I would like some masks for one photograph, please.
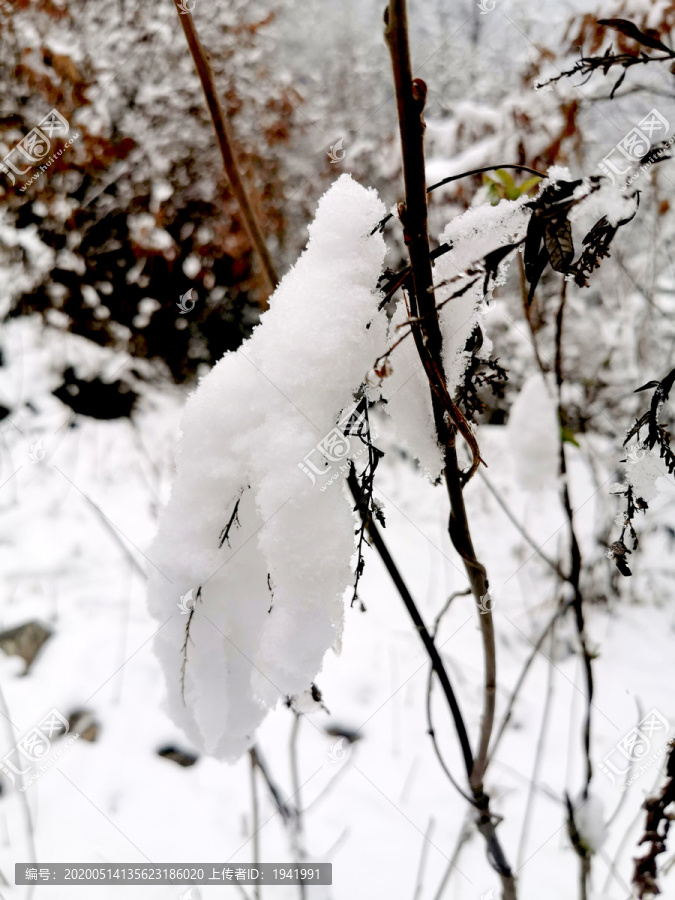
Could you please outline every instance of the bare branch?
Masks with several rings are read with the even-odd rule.
[[[182,27],[200,79],[214,127],[223,160],[224,168],[234,196],[237,202],[247,231],[253,247],[258,255],[270,293],[274,290],[279,279],[270,253],[267,247],[252,204],[240,173],[234,151],[231,133],[219,99],[212,70],[206,53],[197,33],[192,14],[185,11],[179,0],[174,0]]]
[[[417,349],[430,385],[436,431],[445,456],[445,476],[451,507],[449,531],[453,544],[463,559],[477,607],[489,590],[486,570],[476,558],[464,504],[463,487],[482,461],[476,439],[470,426],[449,395],[443,366],[442,337],[435,300],[427,224],[427,199],[423,140],[424,130],[423,113],[427,87],[419,78],[413,81],[409,50],[406,5],[405,0],[391,0],[385,12],[385,37],[390,50],[397,102],[406,200],[399,208],[412,271],[412,288],[410,292],[410,317],[418,320],[412,326]],[[492,615],[489,609],[485,615],[479,615],[484,651],[484,695],[481,731],[476,758],[465,752],[465,763],[472,759],[469,780],[476,807],[479,811],[477,826],[486,842],[490,861],[501,877],[504,900],[516,900],[515,878],[498,840],[488,798],[483,789],[483,777],[487,763],[489,743],[494,719],[496,682],[496,657]],[[472,451],[473,463],[466,477],[460,472],[456,449],[456,436],[459,431]],[[433,641],[424,628],[425,640],[430,657],[442,665]],[[414,606],[409,612],[424,627]]]
[[[555,638],[555,619],[550,630],[551,646],[548,664],[548,678],[541,723],[535,754],[534,762],[523,821],[517,856],[517,865],[519,870],[525,862],[524,858],[534,806],[535,791],[539,777],[550,713],[554,682],[553,678],[554,668],[551,658],[554,652]]]
[[[359,483],[354,472],[350,470],[348,477],[348,484],[356,503],[356,510],[362,518],[373,546],[378,553],[397,589],[431,660],[433,670],[437,673],[439,681],[447,699],[459,738],[468,778],[473,767],[473,759],[465,724],[446,670],[437,648],[397,567],[386,546],[378,528],[364,502]]]
[[[540,651],[544,641],[557,620],[565,614],[572,604],[572,600],[559,606],[555,613],[548,622],[534,645],[532,651],[523,668],[510,697],[505,714],[493,741],[489,756],[488,762],[491,762],[512,716],[516,701],[527,674],[535,658]]]
[[[521,523],[516,518],[500,494],[489,479],[482,470],[479,470],[479,474],[482,479],[500,507],[525,540],[546,563],[558,576],[562,581],[568,581],[568,577],[562,570],[559,564],[549,557],[529,534]]]
[[[274,781],[259,748],[254,744],[249,751],[249,755],[259,770],[266,784],[274,802],[282,818],[286,822],[291,821],[295,816],[295,809],[282,799],[281,791]]]

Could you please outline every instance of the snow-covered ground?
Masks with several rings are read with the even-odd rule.
[[[185,392],[158,381],[145,384],[132,421],[79,418],[50,394],[63,361],[111,375],[129,362],[78,338],[45,329],[33,318],[4,325],[0,401],[16,410],[0,429],[0,627],[5,629],[36,619],[54,631],[25,677],[23,660],[0,653],[0,673],[9,722],[0,730],[2,755],[53,708],[67,716],[77,709],[88,709],[100,727],[95,741],[77,740],[23,793],[3,777],[0,813],[0,895],[27,898],[31,889],[12,886],[15,862],[112,862],[249,862],[255,858],[249,756],[231,765],[202,756],[188,769],[157,755],[168,744],[190,752],[191,745],[162,709],[166,690],[152,643],[159,626],[146,609],[148,552],[172,475],[173,455]],[[346,608],[341,655],[329,651],[317,680],[328,712],[308,705],[295,736],[304,834],[292,841],[262,781],[258,778],[260,860],[290,862],[299,840],[309,860],[333,863],[333,886],[307,889],[313,898],[449,898],[472,900],[499,895],[499,886],[475,829],[453,859],[468,807],[446,779],[432,748],[424,709],[430,665],[389,577],[374,553],[369,550],[359,593],[367,609]],[[566,835],[564,791],[575,801],[583,783],[583,678],[571,619],[566,618],[532,664],[509,725],[488,771],[487,786],[507,856],[517,870],[521,900],[567,900],[578,892],[578,860]],[[587,610],[589,636],[596,651],[593,732],[594,773],[586,836],[601,843],[593,867],[594,900],[623,900],[628,896],[635,845],[644,819],[639,806],[660,776],[662,736],[653,733],[649,768],[624,792],[603,773],[598,764],[650,709],[675,723],[672,690],[673,605],[647,594],[635,603],[592,604]],[[555,611],[556,588],[547,568],[507,518],[482,480],[474,478],[466,494],[478,552],[490,575],[498,648],[498,720],[539,634]],[[386,510],[385,538],[429,626],[451,593],[467,586],[462,566],[447,537],[447,495],[424,480],[396,445],[388,418],[377,417],[378,445],[387,452],[376,477],[376,495]],[[480,428],[481,448],[490,479],[539,545],[555,559],[565,547],[565,518],[552,482],[526,492],[518,482],[520,444],[512,426]],[[442,619],[437,638],[475,745],[481,712],[482,649],[476,612],[470,597],[458,596]],[[285,799],[296,793],[292,772],[293,714],[281,704],[261,725],[256,743]],[[603,555],[591,537],[615,475],[607,470],[600,492],[579,452],[571,448],[573,499],[586,558]],[[136,897],[179,900],[187,887],[35,887],[32,897]],[[463,784],[458,742],[437,685],[433,692],[433,726],[449,768]],[[544,709],[548,716],[532,800],[528,799]],[[332,726],[362,733],[353,746],[325,732]],[[201,886],[202,898],[237,895],[235,887]],[[640,563],[671,570],[671,560],[659,550]],[[262,897],[297,897],[299,888],[263,888]],[[666,515],[672,498],[665,492],[655,506],[654,515]],[[675,893],[673,869],[663,879],[664,897]],[[185,621],[177,602],[167,604],[166,616]],[[455,862],[443,894],[437,893],[451,859]],[[525,835],[521,834],[527,805],[532,804]],[[53,754],[68,738],[53,741]]]

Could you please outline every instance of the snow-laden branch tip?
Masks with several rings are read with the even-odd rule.
[[[354,520],[350,502],[340,489],[347,467],[325,492],[302,471],[301,464],[317,443],[332,431],[343,411],[351,406],[374,360],[386,348],[386,316],[376,310],[380,297],[377,286],[386,250],[382,234],[368,235],[385,210],[375,192],[361,187],[345,174],[321,198],[305,252],[279,286],[253,335],[235,352],[227,353],[191,395],[183,415],[175,484],[149,556],[161,572],[151,575],[150,611],[160,621],[175,613],[155,641],[166,678],[170,713],[200,749],[219,758],[235,759],[252,744],[255,729],[279,699],[308,689],[320,669],[326,651],[341,640],[344,594],[353,579],[349,564],[354,550]],[[201,587],[200,601],[191,617],[183,691],[180,676],[186,620],[175,607],[181,595]],[[237,524],[227,530],[227,541],[220,540],[238,501]]]

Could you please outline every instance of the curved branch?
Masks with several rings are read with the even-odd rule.
[[[434,641],[426,626],[408,589],[384,541],[363,500],[363,496],[354,470],[350,467],[347,482],[356,503],[356,510],[364,523],[370,539],[385,566],[399,593],[429,656],[433,669],[437,674],[454,720],[468,777],[473,767],[473,757],[464,720],[446,670]]]
[[[527,166],[514,164],[504,164],[478,168],[445,178],[426,189],[427,194],[440,187],[463,178],[500,169],[511,169],[519,171],[525,171],[542,178],[547,178],[546,174]],[[371,233],[374,233],[378,230],[382,230],[388,221],[393,218],[393,214],[389,213],[381,220]]]
[[[543,179],[547,178],[546,174],[527,166],[512,164],[507,164],[503,165],[487,166],[465,172],[454,176],[450,176],[431,186],[427,190],[428,193],[444,185],[463,178],[500,169],[511,169],[528,172]]]
[[[413,287],[410,293],[410,318],[420,319],[412,326],[418,352],[430,385],[434,422],[440,446],[444,449],[445,467],[444,471],[451,507],[449,531],[453,544],[463,559],[477,607],[488,588],[486,571],[476,558],[463,500],[463,486],[481,461],[475,436],[449,396],[443,364],[443,341],[435,302],[428,233],[423,136],[424,128],[423,114],[427,85],[420,79],[413,80],[409,51],[406,0],[390,0],[385,15],[385,37],[390,50],[397,102],[406,199],[398,208],[409,253]],[[516,900],[515,878],[497,836],[494,817],[482,781],[494,716],[494,701],[496,678],[495,644],[492,616],[489,611],[479,617],[482,632],[485,664],[483,714],[478,752],[469,772],[469,782],[478,812],[477,827],[486,843],[489,860],[502,879],[503,900]],[[459,431],[472,449],[473,463],[469,473],[464,477],[459,469],[455,444]],[[434,643],[424,629],[430,646],[438,656]],[[465,764],[472,757],[465,753]]]

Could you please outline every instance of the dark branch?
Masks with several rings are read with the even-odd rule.
[[[193,60],[202,85],[221,153],[226,174],[252,244],[259,257],[265,278],[271,294],[278,282],[278,276],[271,256],[267,247],[252,204],[239,171],[229,127],[220,102],[218,92],[208,58],[197,33],[192,15],[181,7],[180,0],[174,0]]]

